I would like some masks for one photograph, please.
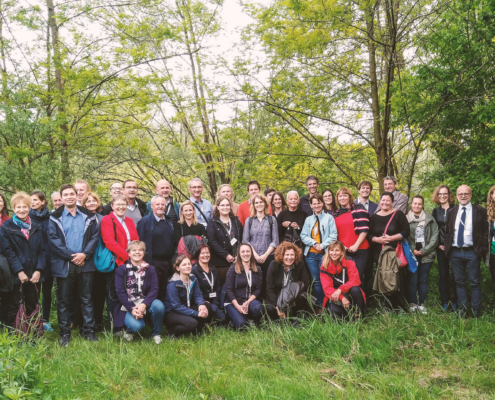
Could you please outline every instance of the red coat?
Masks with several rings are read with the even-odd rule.
[[[106,248],[116,255],[117,259],[117,267],[123,264],[128,260],[129,256],[126,250],[128,242],[126,233],[122,225],[113,212],[108,215],[103,217],[101,224],[101,236]],[[127,217],[125,219],[126,226],[129,232],[131,241],[136,240],[140,240],[133,220]],[[115,241],[115,235],[112,220],[115,223],[117,236],[117,241]]]
[[[332,276],[341,274],[343,269],[345,268],[345,274],[344,283],[338,287],[342,292],[339,297],[339,301],[344,297],[342,293],[347,293],[353,287],[361,285],[359,274],[354,261],[344,258],[342,260],[342,265],[335,266],[331,261],[325,269],[323,265],[320,268],[320,278],[325,297],[323,301],[323,307],[325,307],[326,303],[330,300],[331,296],[337,289],[335,288]],[[363,297],[366,302],[365,296],[363,291]]]

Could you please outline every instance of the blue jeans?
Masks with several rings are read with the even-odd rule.
[[[322,304],[324,298],[324,294],[320,279],[320,269],[323,257],[323,253],[315,253],[307,252],[309,253],[305,256],[305,260],[310,272],[313,283],[313,287],[317,300],[320,305]]]
[[[361,282],[361,286],[363,286],[365,271],[368,262],[369,250],[367,249],[360,249],[353,253],[346,253],[346,257],[349,259],[354,261],[356,265],[356,267],[359,273],[359,275]]]
[[[257,300],[253,300],[248,307],[248,314],[242,314],[237,310],[233,304],[228,304],[225,308],[226,313],[232,322],[235,329],[240,329],[244,327],[247,323],[247,319],[252,319],[258,321],[262,318],[263,314],[263,304]]]
[[[163,318],[165,313],[165,309],[163,303],[159,300],[154,300],[149,308],[147,308],[147,313],[150,313],[151,319],[152,332],[152,336],[160,335]],[[144,318],[137,319],[128,311],[125,316],[125,324],[127,332],[131,334],[136,333],[142,330],[145,325]]]
[[[428,279],[432,263],[432,262],[423,264],[420,260],[416,272],[412,273],[408,270],[408,302],[412,304],[416,304],[423,305],[425,301],[427,290]]]
[[[481,259],[473,250],[467,251],[462,251],[457,248],[452,248],[450,256],[450,260],[455,281],[459,307],[463,308],[467,308],[467,295],[466,282],[467,278],[471,287],[471,303],[474,310],[481,310],[481,274],[480,265]]]
[[[214,319],[218,321],[223,321],[226,319],[226,315],[218,305],[211,303],[210,302],[211,308],[211,309],[214,315]]]
[[[437,249],[437,257],[439,273],[439,287],[441,299],[442,304],[449,304],[449,288],[451,285],[453,292],[453,303],[456,304],[457,302],[457,296],[455,282],[453,279],[451,284],[449,284],[449,278],[451,270],[449,260],[443,250]]]

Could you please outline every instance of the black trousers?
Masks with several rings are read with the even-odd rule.
[[[353,308],[358,309],[361,315],[363,315],[365,310],[365,301],[360,286],[354,286],[347,293],[343,293],[344,297],[350,302],[350,308],[346,309],[341,303],[337,303],[330,301],[326,304],[326,308],[330,311],[330,313],[336,317],[341,319],[346,317]]]
[[[0,295],[0,323],[4,325],[9,325],[10,306],[12,298],[12,292],[1,292]]]
[[[201,332],[205,325],[210,323],[215,315],[213,314],[210,303],[204,303],[208,310],[208,317],[204,318],[189,316],[173,311],[166,313],[164,318],[164,322],[167,328],[168,333],[175,336],[180,336],[191,333],[196,334]],[[198,310],[198,306],[192,306],[191,309]]]
[[[29,315],[34,311],[39,301],[39,289],[37,290],[38,286],[30,282],[25,282],[22,287],[22,294],[24,298],[24,302],[26,309],[26,313]],[[9,321],[8,325],[12,327],[14,326],[15,318],[20,306],[20,284],[15,284],[11,296],[9,308]]]
[[[46,278],[45,276],[45,280],[41,283],[42,297],[42,318],[44,322],[48,322],[50,318],[51,307],[52,299],[52,292],[54,281],[53,277]]]
[[[272,252],[267,258],[264,263],[260,265],[262,273],[263,280],[262,281],[262,286],[261,295],[256,299],[260,301],[261,301],[265,298],[266,294],[266,278],[268,269],[270,264],[274,259],[274,255]]]
[[[115,270],[107,273],[103,273],[99,271],[95,271],[92,293],[94,306],[94,319],[96,324],[102,324],[105,301],[107,305],[107,314],[109,321],[113,321],[113,313],[118,301],[118,299],[115,287]]]
[[[172,274],[172,266],[170,260],[152,260],[148,263],[156,268],[155,269],[157,276],[159,290],[157,299],[163,302],[165,301],[166,294],[166,290],[169,278]]]
[[[57,288],[56,292],[57,302],[57,313],[61,336],[71,334],[70,323],[70,303],[72,295],[77,287],[78,291],[83,324],[81,333],[84,335],[93,332],[95,327],[94,312],[92,293],[94,277],[94,272],[82,272],[82,267],[69,262],[69,270],[67,278],[56,277]]]

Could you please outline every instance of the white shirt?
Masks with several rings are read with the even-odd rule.
[[[463,206],[459,204],[458,212],[456,217],[455,226],[454,236],[454,240],[453,247],[459,247],[457,238],[458,234],[459,225],[461,221],[461,216],[463,211],[463,207],[467,208],[466,209],[466,215],[464,229],[464,243],[462,247],[466,247],[473,246],[473,241],[472,210],[472,204],[469,202],[467,205]]]
[[[360,204],[364,206],[367,212],[368,211],[369,213],[369,199],[364,203],[362,203],[360,196],[358,199],[358,204]]]
[[[115,214],[114,214],[121,224],[125,231],[127,238],[128,244],[131,241],[130,234],[127,227],[125,223],[125,216],[122,218],[119,217]]]

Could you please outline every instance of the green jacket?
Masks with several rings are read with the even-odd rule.
[[[421,250],[423,254],[421,261],[423,263],[429,263],[434,261],[436,256],[436,248],[438,244],[439,236],[439,231],[438,226],[431,214],[425,212],[426,215],[425,220],[425,247]],[[415,231],[418,224],[416,221],[410,221],[410,234],[408,238],[408,241],[411,247],[411,250],[414,250],[416,245],[415,235]]]

